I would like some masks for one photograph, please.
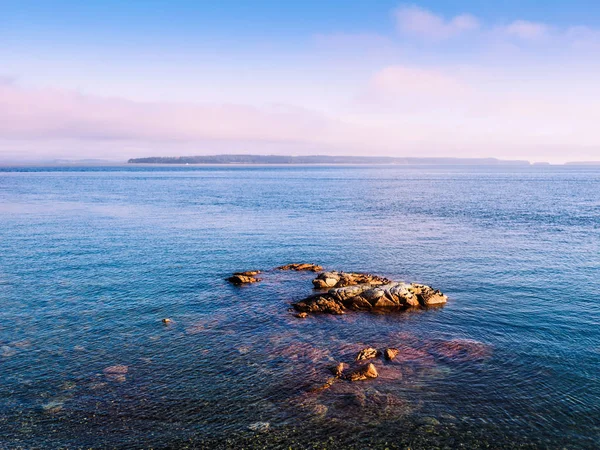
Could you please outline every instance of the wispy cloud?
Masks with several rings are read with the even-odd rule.
[[[435,14],[427,10],[414,5],[403,5],[396,9],[394,13],[398,30],[402,33],[435,40],[451,38],[480,28],[480,23],[478,19],[472,15],[468,14],[462,14],[449,18],[445,18]]]

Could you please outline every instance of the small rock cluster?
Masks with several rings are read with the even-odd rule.
[[[349,273],[333,271],[323,272],[323,267],[310,263],[293,263],[277,267],[276,270],[305,271],[320,272],[312,282],[315,289],[328,289],[327,292],[318,293],[292,304],[299,318],[305,318],[307,313],[318,313],[343,314],[345,310],[388,311],[412,308],[438,306],[447,302],[447,296],[439,291],[425,285],[414,283],[396,282],[381,276],[364,273]],[[237,272],[226,280],[235,285],[242,285],[255,283],[262,280],[255,277],[262,272],[256,270],[251,271]]]
[[[393,360],[398,353],[398,350],[394,348],[386,348],[383,353],[375,348],[371,347],[367,347],[359,351],[355,358],[355,367],[347,373],[348,364],[341,362],[330,369],[335,378],[329,380],[323,385],[316,389],[321,390],[326,389],[332,385],[336,379],[343,379],[349,381],[360,381],[377,378],[379,375],[377,369],[373,363],[364,364],[365,361],[379,357],[383,354],[387,360]]]

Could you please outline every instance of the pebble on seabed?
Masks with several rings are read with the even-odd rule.
[[[270,427],[270,423],[268,422],[257,422],[248,426],[248,429],[251,431],[263,433],[268,431]]]

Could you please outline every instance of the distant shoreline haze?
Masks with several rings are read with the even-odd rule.
[[[501,160],[494,158],[462,158],[440,157],[421,158],[417,157],[380,157],[358,156],[332,156],[324,155],[302,156],[267,155],[246,155],[225,154],[221,155],[162,157],[131,158],[127,162],[131,164],[364,164],[435,165],[530,165],[530,161],[520,160]]]

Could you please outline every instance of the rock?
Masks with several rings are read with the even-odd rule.
[[[434,306],[443,304],[447,302],[447,297],[438,290],[434,290],[434,289],[428,286],[417,284],[413,284],[413,289],[417,296],[421,305],[426,306]]]
[[[384,352],[384,356],[386,360],[392,360],[398,355],[399,351],[397,348],[386,348]]]
[[[342,375],[346,367],[346,364],[342,362],[340,362],[340,363],[330,369],[333,374],[337,377],[339,378],[343,376]]]
[[[232,275],[236,276],[253,277],[261,273],[261,271],[257,270],[250,270],[252,271],[236,272]]]
[[[371,347],[363,349],[359,352],[355,358],[357,361],[375,358],[382,354],[376,349]]]
[[[318,275],[313,281],[314,287],[319,289],[350,286],[362,284],[368,284],[372,286],[386,284],[390,282],[390,280],[379,276],[363,273],[326,272],[325,272]]]
[[[340,279],[339,273],[335,272],[323,272],[316,278],[312,282],[315,288],[322,289],[335,287],[338,283]]]
[[[342,315],[345,308],[343,304],[330,296],[314,295],[304,300],[293,304],[292,306],[298,311],[315,313],[317,312]]]
[[[369,365],[362,366],[350,373],[346,378],[350,381],[358,381],[370,379],[378,377],[378,373],[376,367],[371,363],[367,364]]]
[[[172,320],[169,318],[163,318],[162,321],[163,324],[168,325],[172,323]]]
[[[270,423],[268,422],[257,422],[247,426],[250,431],[262,433],[269,431],[270,427]]]
[[[425,285],[400,282],[391,282],[385,278],[368,274],[349,274],[334,272],[323,272],[312,282],[316,288],[330,287],[335,281],[335,287],[330,288],[327,292],[313,295],[291,305],[297,310],[303,312],[321,312],[335,314],[342,314],[345,309],[356,310],[394,311],[417,307],[427,307],[441,305],[447,301],[447,297],[439,291]]]
[[[48,413],[53,414],[60,412],[63,409],[64,401],[58,400],[54,400],[42,405],[43,410]]]
[[[308,317],[308,313],[304,312],[301,312],[297,314],[296,313],[295,317],[303,319]]]
[[[235,285],[251,284],[254,283],[261,281],[261,279],[250,276],[239,274],[235,274],[226,280]]]
[[[306,263],[294,263],[281,266],[275,269],[279,270],[306,271],[319,272],[323,270],[323,267],[318,265]]]

